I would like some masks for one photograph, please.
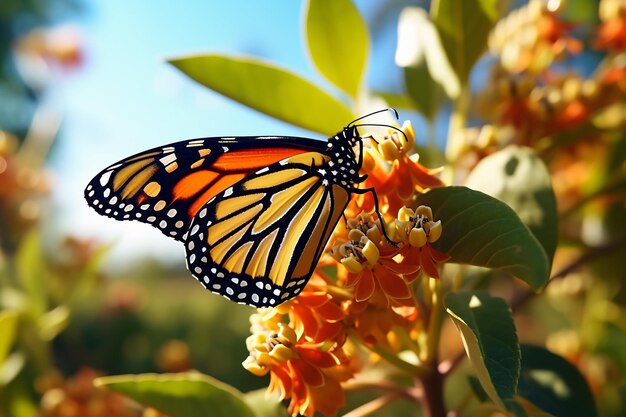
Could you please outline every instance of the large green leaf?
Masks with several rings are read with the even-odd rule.
[[[306,35],[308,47],[313,62],[317,68],[328,80],[353,98],[357,97],[364,76],[369,50],[369,36],[366,24],[351,0],[309,0],[306,9]]]
[[[481,160],[470,174],[465,185],[471,188],[488,194],[508,204],[528,227],[542,245],[549,259],[552,260],[557,244],[558,223],[556,201],[551,184],[550,175],[544,163],[531,149],[517,146],[509,146]]]
[[[208,54],[174,58],[168,61],[173,65],[195,81],[223,95],[268,115],[300,127],[329,136],[333,135],[354,118],[349,108],[343,103],[307,80],[289,71],[254,58],[240,58],[214,54]]]
[[[264,388],[244,393],[243,396],[244,401],[246,402],[254,413],[256,417],[287,417],[290,415],[282,404],[280,400],[276,395],[268,396],[267,389]]]
[[[521,345],[521,351],[522,355],[521,372],[518,388],[518,394],[540,408],[556,416],[581,417],[596,417],[597,413],[593,396],[585,380],[576,367],[563,358],[550,352],[542,347],[527,345]]]
[[[486,49],[488,35],[498,17],[498,0],[464,0],[460,1],[440,0],[434,0],[431,4],[431,14],[438,29],[451,64],[455,69],[461,83],[467,85],[469,74],[474,64]]]
[[[542,288],[547,282],[549,275],[549,260],[541,244],[508,205],[486,194],[462,186],[436,188],[418,197],[417,203],[429,206],[433,209],[434,220],[442,220],[443,233],[440,239],[433,245],[436,249],[449,255],[451,262],[467,264],[505,271],[514,275],[523,280],[536,290]]]
[[[200,416],[227,417],[235,416],[242,417],[255,417],[254,413],[244,401],[240,392],[226,384],[205,375],[195,372],[175,374],[148,374],[115,376],[98,378],[94,383],[98,386],[104,386],[121,393],[143,404],[154,408],[172,417],[196,417]]]
[[[493,402],[503,407],[511,408],[516,393],[520,369],[520,349],[514,324],[510,309],[503,299],[491,296],[485,291],[448,293],[445,299],[446,309],[461,335],[466,352],[476,371],[476,375],[486,393]]]

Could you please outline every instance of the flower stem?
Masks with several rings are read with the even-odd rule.
[[[356,408],[344,415],[343,417],[361,417],[368,416],[401,397],[401,394],[397,393],[392,393],[379,397]]]
[[[420,366],[415,365],[408,362],[400,358],[396,354],[376,345],[370,346],[366,345],[369,349],[394,366],[410,375],[419,377],[424,374],[424,369]]]

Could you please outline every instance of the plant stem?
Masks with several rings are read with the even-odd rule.
[[[441,287],[440,281],[428,277],[431,294],[431,308],[428,326],[428,337],[425,367],[425,373],[419,377],[419,384],[421,384],[423,391],[422,403],[423,403],[425,417],[445,417],[447,412],[445,406],[443,398],[443,387],[444,377],[439,371],[437,367],[438,357],[438,350],[440,339],[441,324],[443,319],[443,305]]]
[[[358,407],[343,416],[344,417],[362,417],[370,415],[375,412],[399,398],[401,395],[397,393],[392,393],[377,398]]]
[[[443,399],[443,385],[444,379],[442,374],[438,370],[436,366],[433,366],[426,374],[419,379],[419,383],[421,384],[423,393],[423,402],[422,400],[424,415],[426,417],[446,417],[447,413]]]

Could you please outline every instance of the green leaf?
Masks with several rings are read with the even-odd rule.
[[[18,274],[22,288],[28,297],[29,306],[33,314],[37,317],[46,312],[47,302],[44,284],[45,281],[43,276],[44,270],[42,263],[43,256],[41,248],[40,235],[36,232],[31,232],[24,237],[18,249],[16,261]]]
[[[552,189],[550,175],[544,163],[531,149],[517,146],[509,146],[481,160],[469,175],[466,185],[471,188],[488,194],[508,204],[528,227],[542,245],[550,261],[552,260],[557,244],[558,222],[556,200]]]
[[[309,51],[313,62],[317,68],[330,82],[353,98],[356,98],[360,89],[365,71],[369,50],[369,37],[367,25],[354,5],[351,0],[309,0],[306,10],[306,37]]]
[[[254,413],[255,417],[289,417],[289,414],[277,396],[273,395],[269,397],[267,395],[267,389],[264,388],[252,391],[243,394],[243,399]]]
[[[498,0],[465,0],[461,1],[435,0],[431,3],[431,14],[440,34],[445,49],[452,66],[456,71],[461,85],[467,85],[469,74],[474,64],[486,49],[489,32],[498,18],[499,13],[498,6]]]
[[[468,356],[476,371],[477,376],[483,388],[491,400],[502,407],[513,408],[507,403],[514,401],[520,369],[520,351],[517,336],[510,309],[503,299],[491,296],[485,291],[448,293],[445,299],[446,309],[460,333]]]
[[[0,365],[3,364],[14,343],[15,340],[18,322],[18,313],[11,310],[5,310],[0,312]]]
[[[24,367],[26,363],[26,357],[24,353],[18,351],[10,354],[0,366],[0,387],[5,386],[14,380],[20,372]]]
[[[98,378],[94,383],[98,386],[103,386],[123,394],[143,404],[154,408],[172,417],[196,417],[201,416],[224,417],[238,416],[243,417],[256,417],[252,411],[244,401],[240,392],[230,386],[208,376],[195,372],[175,374],[148,374],[115,376]]]
[[[354,118],[353,114],[345,104],[305,79],[289,71],[254,58],[238,58],[215,54],[200,55],[174,58],[168,61],[195,81],[223,95],[268,115],[297,126],[329,136],[333,135]]]
[[[390,92],[373,90],[372,93],[373,96],[382,98],[387,104],[390,107],[397,109],[414,110],[415,108],[415,104],[407,95]]]
[[[429,206],[433,209],[434,220],[442,220],[443,232],[441,238],[433,244],[434,248],[451,256],[450,261],[501,270],[512,274],[523,280],[534,289],[538,290],[546,284],[549,276],[549,263],[548,258],[541,244],[510,207],[504,203],[481,192],[464,187],[439,187],[417,197],[417,203]]]
[[[42,339],[46,341],[51,341],[68,326],[70,318],[70,310],[65,306],[58,306],[39,317],[38,324],[39,332]]]
[[[543,410],[556,416],[581,417],[597,417],[597,412],[592,394],[587,383],[576,367],[563,358],[541,347],[528,345],[521,345],[522,366],[518,390],[518,394]]]
[[[400,15],[398,26],[398,43],[395,58],[397,66],[405,68],[405,83],[407,83],[407,90],[425,115],[432,120],[441,104],[443,97],[442,90],[449,97],[453,99],[458,97],[460,93],[460,84],[457,76],[448,59],[437,29],[425,11],[418,7],[408,7],[403,9]],[[413,71],[406,72],[410,67]]]
[[[404,68],[404,78],[407,95],[411,98],[415,108],[421,113],[432,123],[437,115],[443,102],[444,94],[440,86],[432,80],[429,72],[425,65],[421,65],[417,67],[408,67]]]

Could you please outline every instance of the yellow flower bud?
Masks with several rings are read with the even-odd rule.
[[[256,362],[261,366],[269,366],[271,363],[271,358],[268,352],[256,352]]]
[[[415,137],[415,132],[413,127],[411,121],[407,120],[402,124],[401,130],[405,133],[407,141],[404,141],[404,137],[401,139],[403,140],[402,149],[407,151],[412,149],[414,145]]]
[[[297,340],[296,332],[290,327],[284,323],[279,323],[278,339],[284,344],[295,344]]]
[[[369,263],[372,265],[376,264],[379,258],[380,254],[378,249],[374,243],[368,239],[367,238],[367,242],[364,247],[362,251],[363,254]]]
[[[401,221],[397,219],[396,220],[393,227],[394,231],[394,236],[392,237],[406,242],[408,239],[408,231],[407,233],[409,223],[406,221]]]
[[[362,271],[364,267],[354,256],[350,256],[345,258],[344,258],[340,261],[342,265],[347,268],[350,272],[354,273],[358,273]]]
[[[377,224],[367,230],[366,235],[372,242],[378,242],[382,239],[382,234],[380,229]]]
[[[373,171],[376,166],[376,160],[373,154],[372,155],[372,150],[368,148],[365,148],[364,150],[362,166],[361,169],[366,172],[370,172]]]
[[[352,229],[348,234],[348,239],[352,241],[359,241],[362,239],[361,238],[365,236],[363,232],[361,230],[357,229]]]
[[[385,160],[392,161],[399,158],[400,154],[398,147],[393,141],[388,139],[378,145],[379,151]]]
[[[440,219],[439,221],[430,223],[430,229],[429,233],[428,240],[430,243],[435,242],[439,239],[442,233],[442,225]]]
[[[246,340],[246,346],[249,351],[266,349],[267,334],[263,332],[259,333],[256,333],[250,336]]]
[[[254,358],[249,356],[242,362],[242,366],[247,370],[256,376],[262,376],[266,375],[269,371],[269,367],[262,366],[258,364]]]
[[[415,217],[415,214],[413,210],[407,207],[402,207],[398,212],[398,219],[402,222],[407,222],[411,220],[411,219]]]
[[[423,216],[429,219],[432,219],[433,217],[432,211],[430,207],[428,206],[421,205],[415,210],[415,214]]]
[[[427,240],[427,237],[425,231],[421,228],[412,228],[409,234],[409,242],[412,246],[417,247],[422,247],[426,244]]]
[[[293,350],[286,346],[282,344],[278,344],[269,352],[269,356],[274,359],[281,362],[285,362],[293,357]]]

